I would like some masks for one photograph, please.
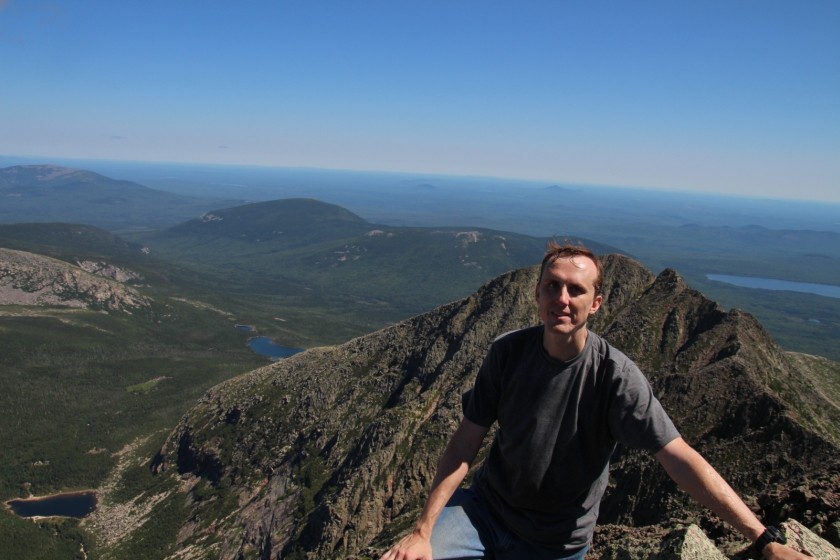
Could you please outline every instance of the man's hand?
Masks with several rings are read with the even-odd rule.
[[[432,550],[430,540],[421,535],[417,530],[407,535],[388,551],[382,555],[381,560],[432,560]]]
[[[432,560],[431,536],[434,525],[445,506],[463,480],[477,454],[489,428],[477,425],[464,417],[448,443],[440,460],[429,497],[415,529],[401,540],[380,558],[383,560]]]
[[[796,551],[786,546],[779,543],[769,543],[762,551],[763,557],[769,560],[806,560],[813,557]]]
[[[728,484],[702,456],[693,449],[681,438],[677,438],[656,453],[656,457],[679,487],[734,527],[748,539],[755,540],[763,533],[765,527]],[[781,560],[802,560],[810,557],[778,543],[769,543],[762,551],[763,558]]]

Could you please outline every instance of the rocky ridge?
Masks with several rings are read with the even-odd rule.
[[[172,558],[372,558],[415,521],[443,446],[459,421],[462,395],[471,385],[490,342],[502,332],[536,323],[533,293],[537,269],[517,270],[490,282],[472,296],[336,347],[314,349],[229,381],[210,390],[180,422],[152,463],[159,477],[172,477],[181,489],[169,490],[160,503],[186,503],[188,510],[170,547]],[[838,409],[811,386],[800,362],[790,359],[751,316],[736,310],[727,312],[692,289],[671,269],[656,276],[628,258],[612,255],[605,258],[605,303],[591,327],[639,362],[685,438],[710,460],[768,523],[796,518],[835,545],[840,541],[840,454],[832,433],[821,427],[836,424]],[[684,496],[649,456],[629,450],[618,451],[599,522],[604,527],[622,527],[635,536],[647,532],[669,534],[694,524],[712,539],[720,553],[734,555],[745,546],[744,540]],[[636,557],[607,555],[614,547],[597,539],[593,557]]]
[[[84,261],[75,266],[66,262],[29,252],[0,248],[0,305],[55,305],[79,308],[87,308],[126,312],[149,307],[149,300],[132,287],[125,285],[123,281],[139,279],[138,275],[130,271],[101,262]]]

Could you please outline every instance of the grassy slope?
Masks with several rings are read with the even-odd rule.
[[[0,338],[4,342],[0,360],[0,441],[4,441],[0,465],[0,492],[5,499],[28,494],[42,495],[58,491],[98,487],[114,465],[114,453],[138,437],[171,429],[185,409],[210,386],[267,362],[249,352],[244,342],[248,335],[233,329],[233,318],[173,300],[144,317],[60,309],[30,309],[5,306],[0,315]],[[67,558],[67,546],[78,551],[81,533],[74,529],[76,521],[47,521],[38,523],[44,530],[38,533],[37,547],[21,548],[15,558]],[[0,543],[24,543],[32,539],[31,524],[4,511],[0,516]]]

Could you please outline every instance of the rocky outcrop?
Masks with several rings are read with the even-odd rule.
[[[670,528],[657,525],[643,528],[612,526],[603,526],[598,528],[596,534],[596,552],[587,556],[587,560],[725,560],[731,556],[721,552],[713,541],[697,525],[691,524],[684,527]],[[820,560],[840,560],[840,551],[795,520],[780,524],[780,528],[787,539],[789,547]],[[749,543],[744,543],[740,548],[732,551],[732,556],[738,558],[754,558],[758,556],[748,548]]]
[[[134,289],[120,282],[106,277],[127,279],[133,278],[127,271],[102,263],[89,263],[85,266],[75,266],[56,259],[27,252],[0,248],[0,305],[53,305],[127,312],[149,307],[150,301]]]
[[[105,262],[101,261],[81,260],[76,263],[79,267],[89,273],[111,279],[121,283],[133,283],[142,280],[142,276],[134,271]]]
[[[462,394],[470,387],[490,342],[500,333],[536,323],[533,295],[537,269],[516,270],[489,283],[472,296],[337,347],[310,350],[229,381],[210,390],[182,420],[152,463],[159,477],[175,477],[185,490],[175,491],[170,499],[189,504],[189,514],[174,545],[181,557],[340,558],[372,557],[414,523],[444,444],[459,421]],[[668,270],[655,277],[633,260],[614,255],[605,258],[607,302],[591,326],[639,362],[685,437],[708,458],[769,523],[793,516],[837,544],[839,476],[838,448],[811,418],[819,407],[829,416],[834,406],[809,388],[807,371],[798,370],[755,320],[740,311],[726,311],[686,286],[676,272]],[[618,451],[600,521],[606,527],[632,527],[627,534],[638,538],[648,531],[660,539],[693,524],[714,541],[716,550],[729,551],[743,545],[741,537],[693,505],[648,456],[629,450]],[[602,540],[592,554],[608,553]],[[811,412],[801,412],[806,401]]]

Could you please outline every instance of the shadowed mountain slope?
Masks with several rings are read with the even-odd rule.
[[[182,420],[152,463],[159,480],[148,519],[167,514],[179,528],[168,532],[167,550],[181,558],[370,558],[415,522],[444,444],[460,420],[461,394],[470,387],[491,340],[506,331],[536,323],[533,295],[536,268],[513,271],[490,282],[472,296],[339,346],[314,349],[226,382],[209,391]],[[838,410],[810,384],[809,373],[780,350],[755,320],[740,311],[726,312],[689,287],[670,269],[656,277],[629,258],[612,255],[605,258],[607,301],[592,326],[639,362],[683,434],[733,485],[769,523],[792,515],[837,541],[839,469],[837,436]],[[740,541],[681,494],[649,456],[619,450],[599,522],[632,526],[696,522],[723,546]],[[153,528],[139,520],[133,534],[113,538],[123,552],[155,534]],[[108,536],[110,512],[106,506],[86,524]]]

